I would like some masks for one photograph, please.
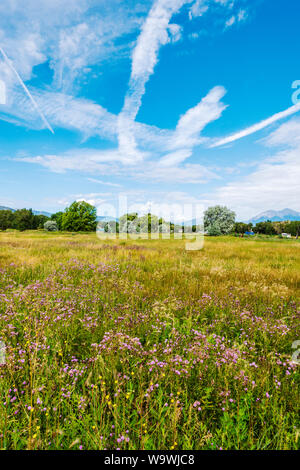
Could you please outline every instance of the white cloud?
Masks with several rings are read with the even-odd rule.
[[[207,96],[202,99],[194,108],[190,108],[179,120],[171,143],[170,148],[179,148],[187,146],[191,148],[201,142],[200,137],[201,131],[211,122],[220,118],[221,114],[227,108],[221,101],[226,92],[226,90],[222,87],[215,87],[209,92]]]
[[[293,119],[292,119],[282,125],[268,136],[263,142],[268,146],[284,146],[288,148],[292,147],[293,148],[300,148],[300,118],[298,117]]]
[[[259,131],[263,129],[280,120],[290,116],[300,111],[300,104],[296,104],[282,112],[276,114],[267,119],[262,121],[239,132],[218,140],[211,144],[210,147],[217,147],[225,145],[236,141]]]
[[[196,1],[192,6],[189,12],[189,18],[192,19],[195,17],[197,17],[201,16],[208,11],[209,8],[207,0],[196,0]]]
[[[170,24],[170,21],[174,14],[179,12],[184,5],[192,4],[189,14],[191,19],[205,12],[208,8],[209,4],[217,3],[232,8],[234,2],[225,0],[210,0],[206,1],[198,0],[155,0],[153,5],[143,25],[132,55],[132,66],[128,92],[127,93],[122,111],[119,116],[118,121],[119,147],[121,152],[131,154],[132,160],[141,160],[146,156],[139,152],[132,123],[135,119],[141,106],[146,84],[153,73],[158,60],[158,56],[160,47],[170,42],[175,35],[176,41],[180,32],[179,26]],[[214,95],[222,94],[222,87],[218,87],[211,91],[210,95],[195,107],[188,112],[179,122],[175,137],[176,141],[171,149],[174,149],[182,145],[179,140],[195,139],[205,124],[200,121],[203,119],[204,108],[210,106],[209,100],[214,99]],[[213,103],[209,111],[213,113],[215,111],[220,114],[222,110],[219,109],[215,110],[211,109],[217,103]],[[217,117],[212,116],[207,118],[206,124]],[[194,145],[190,142],[189,149]]]
[[[225,23],[225,27],[228,28],[232,26],[235,22],[236,20],[235,16],[232,16],[232,17],[228,19]]]
[[[46,155],[40,156],[15,158],[16,161],[22,161],[30,163],[35,163],[43,166],[51,170],[51,171],[60,173],[69,170],[75,170],[85,172],[99,172],[107,175],[110,172],[118,172],[115,166],[116,163],[129,164],[128,160],[126,156],[120,154],[117,149],[107,150],[98,150],[87,148],[89,149],[77,149],[65,153],[61,155]]]
[[[97,179],[93,178],[87,178],[87,180],[93,183],[103,185],[114,187],[121,187],[121,185],[116,183],[113,183]]]
[[[45,0],[38,9],[34,0],[22,5],[4,0],[4,4],[8,4],[12,15],[16,18],[16,28],[7,27],[0,18],[0,27],[5,33],[5,42],[18,69],[28,79],[32,77],[35,66],[48,61],[54,72],[54,83],[57,91],[40,90],[29,88],[41,111],[53,126],[83,132],[85,139],[95,135],[119,145],[109,150],[79,149],[59,155],[43,155],[26,157],[23,161],[39,164],[52,171],[59,172],[70,170],[109,175],[127,175],[131,178],[145,180],[151,178],[156,182],[201,183],[218,177],[213,170],[198,164],[184,164],[198,144],[209,143],[211,139],[204,139],[201,133],[207,124],[219,118],[226,106],[220,101],[226,91],[221,87],[215,87],[194,107],[188,110],[179,120],[174,132],[135,122],[136,117],[141,105],[147,82],[154,72],[159,56],[160,46],[180,40],[182,30],[179,24],[170,23],[173,16],[185,5],[191,4],[190,16],[194,17],[203,14],[209,5],[222,5],[232,9],[235,2],[224,0],[197,1],[191,0],[155,0],[143,24],[132,55],[132,65],[130,82],[123,109],[118,117],[99,105],[87,100],[75,98],[72,94],[77,78],[86,73],[90,66],[101,63],[110,54],[124,47],[129,51],[129,44],[115,41],[138,27],[141,23],[140,6],[128,0],[133,9],[123,7],[123,3],[117,0],[106,1],[102,0],[70,0],[68,8],[57,0]],[[3,118],[22,125],[26,122],[35,129],[42,128],[30,103],[13,82],[10,95]],[[261,123],[234,136],[215,142],[214,146],[222,145],[253,132]],[[144,15],[151,3],[147,0],[142,10]],[[241,9],[236,19],[241,21],[244,16]],[[20,48],[14,49],[19,36]],[[60,88],[69,93],[61,92]]]
[[[211,198],[211,203],[221,203],[226,204],[233,208],[237,211],[239,217],[249,218],[261,212],[262,208],[278,210],[287,207],[299,211],[300,191],[300,119],[289,121],[281,126],[268,137],[264,142],[267,146],[285,146],[285,149],[277,152],[258,164],[256,169],[251,173],[242,179],[237,181],[231,182],[217,189],[215,193]]]
[[[217,179],[219,178],[217,174],[203,165],[197,164],[185,164],[178,167],[174,161],[173,166],[170,165],[166,166],[155,163],[150,163],[142,168],[135,168],[133,176],[135,179],[143,181],[149,181],[150,178],[152,181],[184,184],[196,184],[205,183],[212,179]]]
[[[192,155],[192,149],[180,149],[165,155],[160,159],[159,164],[160,167],[172,167],[178,165],[184,161]]]
[[[100,62],[114,51],[114,46],[118,51],[120,46],[115,44],[115,40],[137,29],[141,20],[140,15],[148,10],[151,0],[146,0],[141,4],[136,4],[135,0],[127,0],[126,4],[117,0],[72,0],[66,2],[59,0],[43,0],[39,2],[35,0],[18,1],[2,0],[0,7],[0,36],[1,44],[13,61],[22,78],[26,80],[31,76],[33,67],[48,60],[57,74],[64,67],[66,76],[70,73],[75,76],[84,66]]]
[[[238,16],[237,18],[239,22],[246,20],[248,15],[246,10],[241,10],[238,12]]]
[[[227,29],[234,25],[234,24],[239,23],[246,20],[248,15],[246,10],[244,9],[240,9],[237,14],[230,17],[225,23],[225,29]]]
[[[111,175],[126,178],[128,180],[177,183],[192,184],[204,183],[212,179],[218,179],[218,175],[213,171],[199,164],[186,164],[179,166],[181,160],[172,162],[172,164],[164,165],[164,162],[148,160],[128,166],[127,159],[116,150],[106,150],[78,149],[59,155],[43,155],[31,157],[18,157],[13,160],[41,165],[53,172],[60,173],[68,171],[78,171],[93,175],[92,181],[97,181],[93,176],[102,175]]]
[[[135,128],[135,133],[141,146],[148,151],[139,150],[135,156],[130,152],[122,152],[120,148],[115,148],[106,150],[84,149],[76,149],[60,155],[44,155],[23,157],[22,161],[39,164],[54,172],[63,172],[69,170],[74,170],[107,174],[128,174],[131,178],[146,180],[150,178],[154,181],[164,181],[195,184],[217,178],[215,173],[199,164],[182,165],[184,161],[190,157],[195,146],[207,141],[200,134],[207,124],[219,118],[226,107],[221,100],[225,93],[225,89],[221,87],[215,87],[201,100],[199,104],[185,113],[179,120],[175,131],[163,131],[152,127],[139,124],[133,121],[130,125]],[[45,94],[43,94],[41,102],[45,103],[42,107],[57,125],[61,122],[69,122],[69,126],[80,128],[81,123],[85,121],[85,127],[95,132],[99,123],[106,122],[106,128],[99,126],[98,133],[113,138],[116,128],[116,117],[108,113],[100,107],[83,100],[75,100],[64,95],[58,95],[56,100],[57,105],[53,107],[54,100],[51,96],[51,106],[47,108],[45,101]],[[90,116],[86,123],[86,114]],[[136,158],[141,154],[144,158]]]
[[[52,128],[37,104],[35,100],[29,91],[27,87],[16,70],[14,66],[7,56],[4,50],[0,47],[0,52],[2,55],[7,65],[16,77],[19,83],[25,92],[31,103],[37,112],[40,116],[42,120],[45,125],[50,131],[53,135],[54,132]]]
[[[167,143],[167,147],[170,152],[162,156],[159,163],[160,167],[171,167],[180,164],[192,155],[194,147],[208,140],[202,137],[201,136],[201,131],[211,122],[219,118],[226,107],[221,101],[222,97],[225,95],[226,91],[223,87],[215,87],[195,107],[188,110],[179,120],[174,133],[169,138],[169,142]]]
[[[192,0],[155,0],[153,5],[143,25],[132,55],[132,62],[131,75],[129,85],[129,89],[126,95],[124,105],[118,121],[119,135],[119,146],[121,152],[131,153],[133,159],[140,159],[144,157],[138,152],[132,125],[132,121],[134,121],[140,108],[143,96],[145,92],[145,86],[150,77],[153,73],[158,60],[158,53],[161,46],[167,44],[174,36],[174,32],[178,37],[178,26],[174,30],[174,25],[170,25],[170,21],[173,15],[180,10],[183,5],[187,3],[191,3]]]
[[[142,78],[143,86],[152,74],[157,61],[159,48],[170,41],[170,37],[168,34],[170,27],[169,22],[173,15],[180,10],[183,5],[187,3],[191,3],[192,0],[155,0],[155,1],[143,26],[132,56],[132,70],[131,79],[133,82]]]
[[[182,31],[182,27],[180,25],[176,24],[169,24],[168,29],[170,38],[173,43],[179,41],[181,38]]]

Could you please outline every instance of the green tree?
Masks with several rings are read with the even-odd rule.
[[[49,217],[48,217],[44,215],[40,214],[41,215],[34,215],[33,222],[33,229],[39,229],[43,228],[45,223],[49,220]]]
[[[60,212],[57,212],[51,215],[51,220],[53,220],[57,223],[58,229],[58,230],[62,230],[62,218],[64,213],[62,211],[58,211]]]
[[[9,228],[13,228],[14,220],[14,214],[12,211],[8,210],[0,210],[0,230],[5,230]]]
[[[221,235],[227,234],[231,232],[234,226],[235,220],[235,213],[226,207],[217,205],[218,206],[211,207],[206,210],[204,214],[204,226],[205,230],[209,233],[215,233]]]
[[[14,228],[15,228],[21,231],[29,230],[34,228],[34,215],[32,211],[32,209],[19,209],[21,210],[16,210],[14,213]]]
[[[289,233],[293,236],[297,237],[298,238],[300,234],[300,221],[290,221],[292,222],[288,222],[284,227],[284,232]]]
[[[119,223],[116,221],[109,221],[103,223],[103,222],[98,224],[98,226],[102,227],[106,233],[119,233]]]
[[[276,235],[276,230],[272,221],[269,220],[267,221],[257,223],[255,227],[254,228],[254,232],[256,233],[268,235]]]
[[[140,230],[143,233],[157,233],[159,230],[159,218],[155,215],[148,213],[138,219]]]
[[[238,234],[243,234],[248,231],[251,231],[253,227],[253,224],[251,223],[247,224],[242,222],[236,222],[234,225],[233,231]]]
[[[87,232],[96,230],[97,223],[96,219],[97,217],[96,208],[84,201],[75,201],[67,208],[63,214],[62,219],[62,230],[78,232],[79,231],[85,231]]]
[[[139,231],[138,220],[138,214],[136,213],[128,213],[123,215],[122,215],[119,220],[119,229],[120,233],[134,233],[138,231]]]

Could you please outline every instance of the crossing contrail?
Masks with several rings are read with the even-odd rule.
[[[2,47],[0,47],[0,51],[5,61],[10,68],[16,76],[20,84],[24,90],[31,102],[47,128],[49,129],[52,134],[54,134],[54,132],[51,126],[42,112],[31,94],[20,76],[14,66],[10,59],[7,56]]]

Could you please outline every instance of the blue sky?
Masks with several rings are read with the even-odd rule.
[[[300,106],[295,98],[300,98],[300,82],[294,90],[291,85],[300,78],[298,40],[300,5],[298,0],[125,0],[27,0],[26,4],[21,1],[1,0],[0,12],[0,204],[18,208],[27,207],[54,212],[62,209],[74,200],[86,200],[97,206],[100,216],[106,204],[115,204],[120,195],[127,196],[130,204],[137,203],[141,212],[166,204],[224,204],[235,210],[239,219],[246,220],[264,210],[290,208],[300,211]]]

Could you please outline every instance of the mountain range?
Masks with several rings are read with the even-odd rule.
[[[269,210],[261,213],[254,217],[249,220],[248,223],[252,223],[255,224],[269,220],[273,222],[280,221],[289,221],[300,220],[300,212],[298,212],[294,210],[286,208],[286,209],[281,210],[277,211],[273,210]]]

